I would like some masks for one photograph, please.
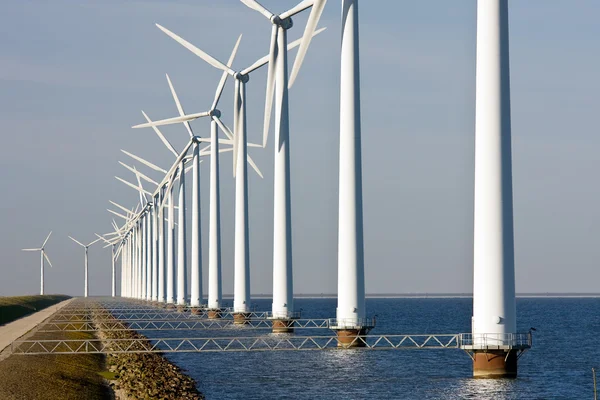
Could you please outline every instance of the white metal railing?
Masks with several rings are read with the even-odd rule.
[[[350,318],[344,319],[330,318],[329,323],[330,329],[338,330],[349,329],[365,329],[369,330],[375,327],[376,323],[376,318]]]
[[[145,338],[119,339],[55,340],[17,340],[10,345],[11,353],[17,355],[61,354],[120,353],[224,352],[289,351],[345,350],[350,347],[363,350],[399,350],[422,349],[459,349],[459,334],[440,334],[438,335],[390,335],[358,336],[349,344],[346,338],[341,339],[336,336],[295,336],[283,337],[271,336],[207,338],[165,338],[149,340]]]
[[[496,348],[501,349],[527,349],[532,347],[532,335],[530,331],[526,333],[479,333],[475,334],[471,333],[461,333],[459,339],[461,348],[480,349],[492,349]]]

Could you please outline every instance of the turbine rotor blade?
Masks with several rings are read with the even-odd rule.
[[[195,54],[214,67],[222,70],[228,72],[231,76],[235,76],[235,71],[225,65],[208,54],[204,52],[195,46],[179,36],[158,24],[155,25],[173,39],[185,47],[190,51]]]
[[[115,176],[116,179],[122,182],[136,190],[138,191],[142,190],[139,187],[119,177],[117,177]],[[145,194],[151,195],[153,194],[147,191],[144,191]]]
[[[166,77],[174,100],[180,116],[185,116],[185,113],[183,109],[180,101],[168,74],[166,74]],[[187,130],[190,137],[193,137],[194,135],[190,125],[189,121],[184,121],[183,123]],[[176,158],[177,156],[179,154],[176,154]]]
[[[70,236],[68,236],[69,238],[78,244],[83,247],[87,247],[86,246],[72,237]]]
[[[158,183],[152,179],[148,177],[144,174],[138,171],[134,168],[120,161],[119,160],[119,164],[120,164],[130,171],[135,173],[137,175],[150,183],[155,184],[153,185],[158,185]],[[126,210],[129,212],[131,212],[129,210],[125,209]]]
[[[213,103],[211,107],[211,111],[216,109],[226,82],[228,74],[225,70],[221,77],[219,84],[215,93],[215,97]],[[237,52],[240,43],[243,35],[240,35],[236,43],[228,61],[227,67],[231,68]]]
[[[29,248],[27,249],[22,249],[22,251],[26,251],[30,252],[35,251],[40,251],[43,249],[41,248]]]
[[[300,3],[291,9],[279,15],[279,17],[283,20],[287,18],[291,17],[311,7],[316,2],[313,0],[305,0]]]
[[[256,61],[256,62],[249,67],[241,71],[239,75],[247,75],[265,65],[269,62],[270,54],[269,54]],[[293,42],[288,44],[288,51],[292,50],[300,45],[302,41],[302,37]],[[314,32],[313,38],[328,28],[325,27],[321,28]]]
[[[254,0],[242,0],[240,1],[248,7],[259,12],[264,15],[267,19],[271,20],[274,15],[273,13],[272,13],[258,2]]]
[[[121,218],[125,219],[125,221],[129,221],[131,218],[125,216],[112,210],[108,209],[107,210],[107,211]]]
[[[44,241],[42,246],[40,247],[43,249],[48,241],[52,233],[52,231],[50,231],[50,232],[45,241]]]
[[[49,264],[51,268],[52,267],[53,268],[52,264],[46,253],[47,252],[43,252],[44,257]]]
[[[89,247],[94,244],[101,240],[101,238],[99,238],[91,242],[86,246]]]
[[[109,203],[110,203],[115,206],[119,208],[123,211],[124,211],[129,214],[133,215],[133,212],[130,210],[124,207],[117,203],[110,200],[109,199]]]
[[[247,156],[247,161],[260,177],[263,178],[263,176],[261,172],[258,168],[254,161],[252,159],[248,154]]]
[[[301,44],[292,69],[289,80],[288,87],[292,87],[302,65],[307,52],[315,30],[320,19],[327,0],[315,0],[303,35]]]
[[[132,127],[133,129],[144,128],[148,127],[169,125],[173,124],[182,123],[204,117],[210,116],[210,112],[200,112],[202,113],[197,113],[175,117],[156,121],[148,122],[150,123],[139,124]]]
[[[166,173],[167,171],[133,154],[121,149],[122,152],[132,158],[149,167],[150,168],[155,170],[159,172]]]
[[[152,127],[154,131],[159,137],[165,146],[166,146],[177,158],[178,154],[175,149],[158,128],[154,125],[150,126]],[[142,109],[142,113],[146,119],[148,123],[152,123],[153,122],[146,114]]]
[[[279,26],[273,24],[271,38],[269,57],[265,104],[264,122],[263,141],[263,147],[266,147],[272,110],[276,75],[275,77],[275,64],[277,61],[278,53],[278,46],[277,46]]]

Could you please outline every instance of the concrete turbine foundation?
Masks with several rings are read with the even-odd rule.
[[[517,366],[518,352],[515,350],[493,350],[491,351],[476,351],[473,355],[473,376],[477,378],[517,378]]]

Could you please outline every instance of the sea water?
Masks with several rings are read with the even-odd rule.
[[[518,379],[472,379],[472,365],[469,356],[460,349],[309,351],[206,353],[167,353],[167,357],[183,369],[197,381],[199,389],[210,399],[509,399],[593,399],[592,367],[600,366],[600,298],[519,298],[517,302],[518,332],[526,332],[533,327],[533,347],[519,359]],[[450,334],[470,332],[472,300],[467,298],[399,298],[395,299],[367,299],[367,312],[369,316],[377,315],[377,325],[371,334]],[[269,333],[263,330],[237,328],[207,331],[143,331],[148,337],[182,337],[251,336]],[[335,318],[336,299],[296,299],[295,307],[302,310],[303,318]],[[329,330],[298,330],[297,335],[329,335]],[[257,310],[270,310],[270,300],[255,300]]]

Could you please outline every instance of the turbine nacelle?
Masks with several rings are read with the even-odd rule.
[[[271,17],[271,21],[273,24],[278,26],[286,30],[291,29],[293,26],[293,21],[291,17],[290,17],[283,19],[279,16],[277,15],[273,15],[275,16]]]

